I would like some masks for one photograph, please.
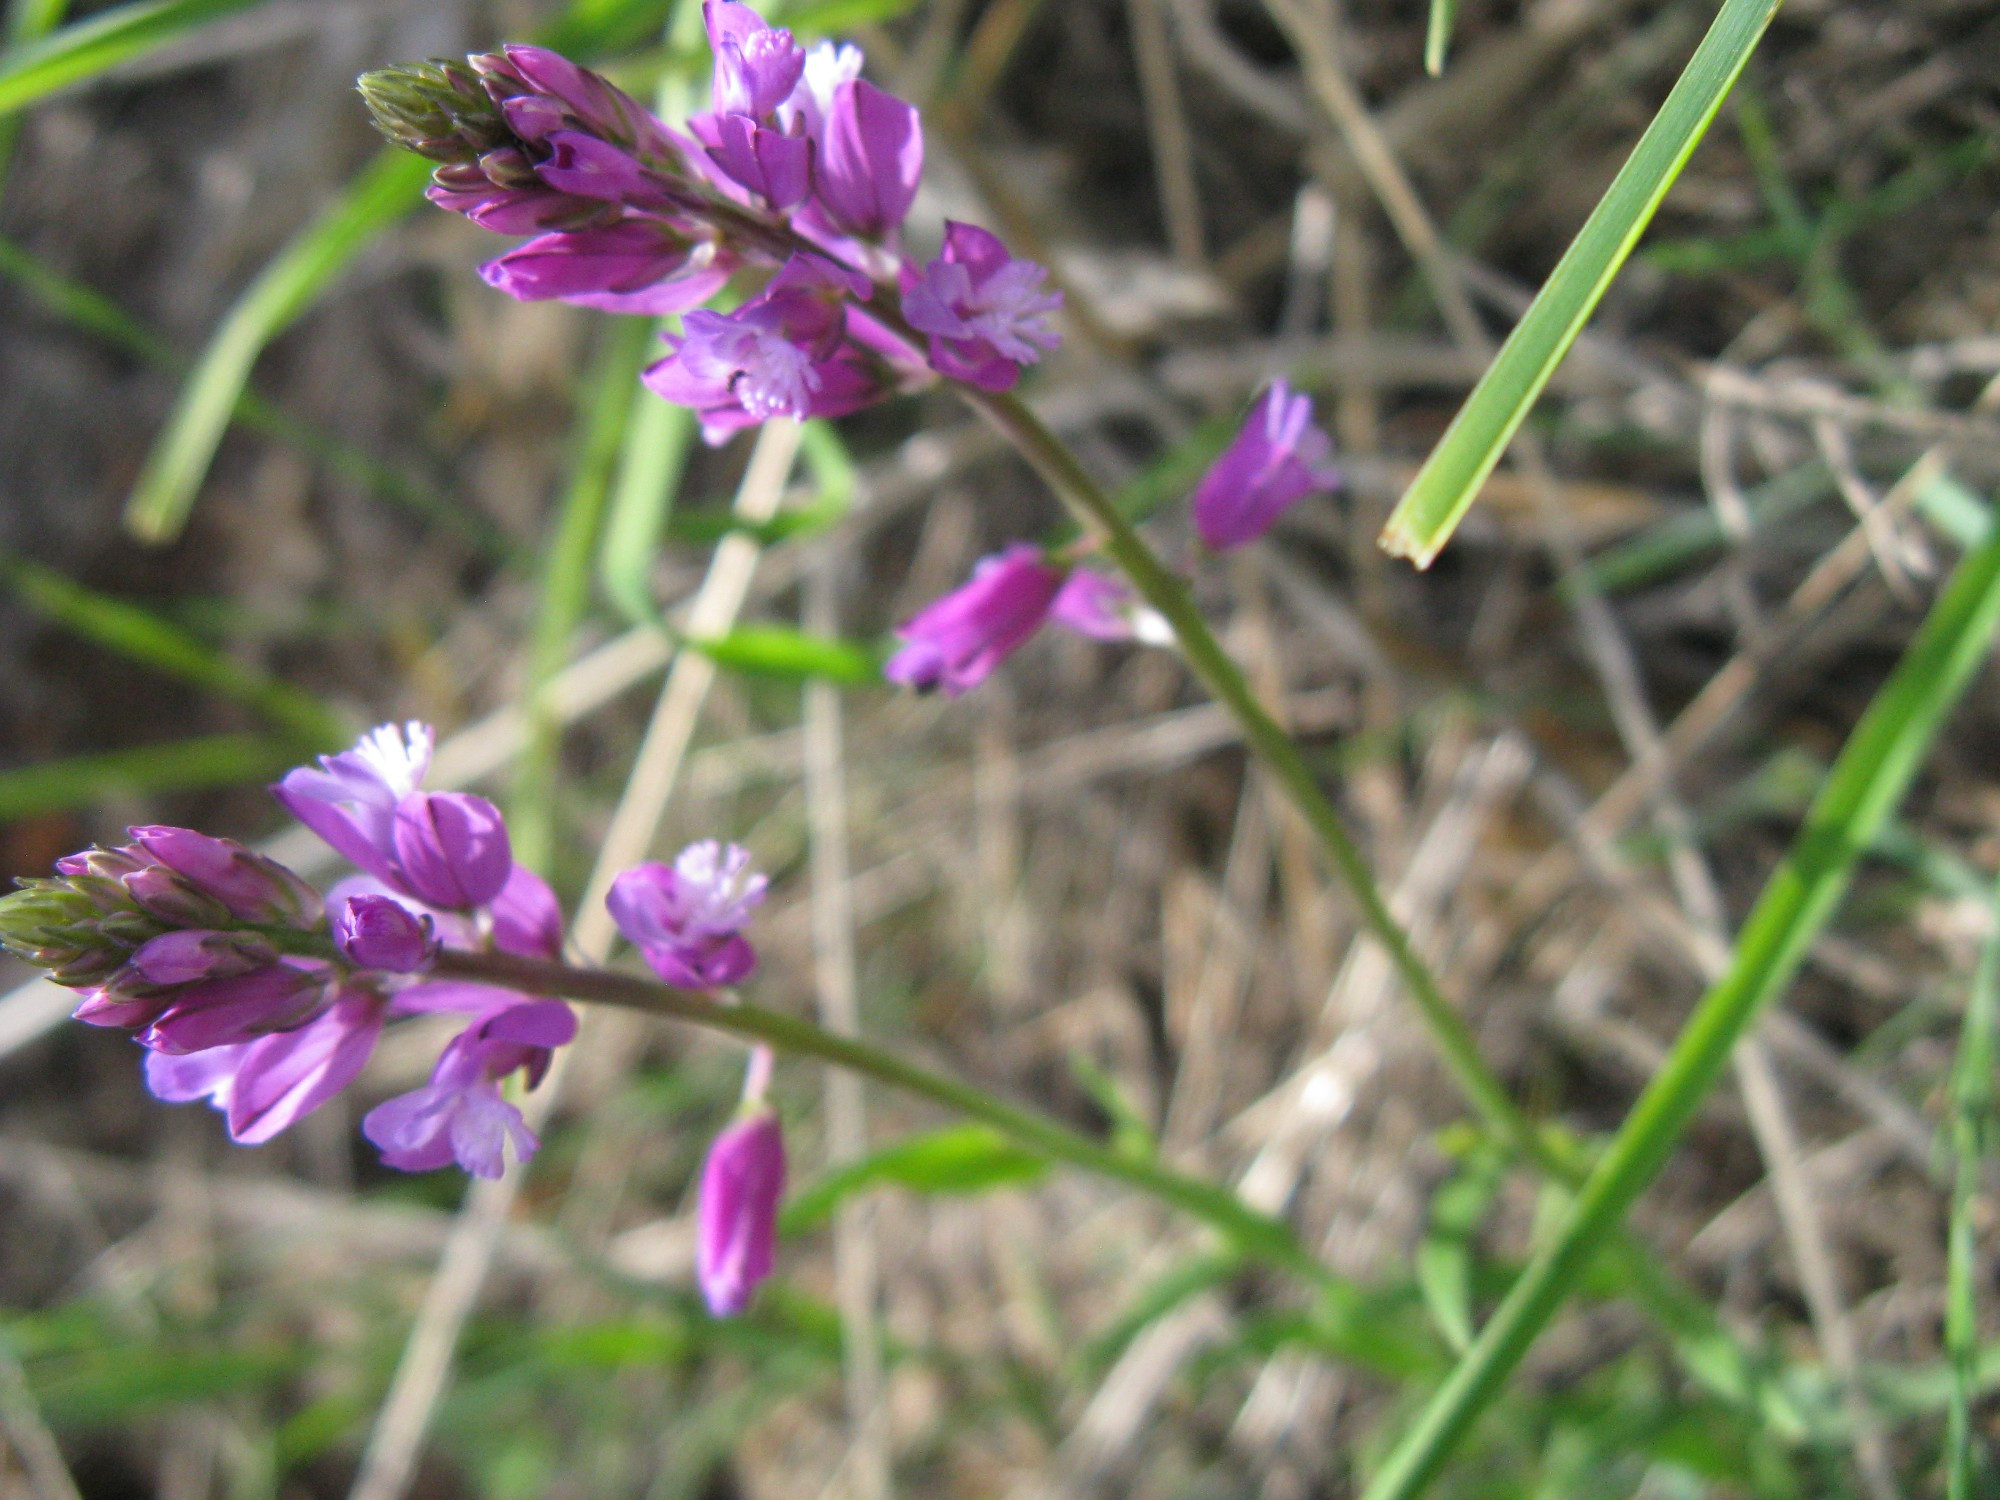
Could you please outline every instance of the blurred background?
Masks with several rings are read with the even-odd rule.
[[[354,1128],[360,1110],[425,1075],[428,1032],[386,1047],[357,1092],[266,1148],[232,1148],[211,1111],[150,1101],[129,1039],[61,1022],[60,998],[8,967],[0,1041],[0,1494],[171,1497],[1349,1496],[1525,1252],[1538,1191],[1473,1130],[1388,970],[1217,712],[1168,653],[1046,637],[958,703],[900,696],[873,676],[890,629],[998,546],[1061,521],[1036,480],[943,395],[902,401],[809,436],[798,470],[745,477],[748,437],[650,483],[630,455],[672,448],[633,377],[656,348],[645,325],[494,294],[474,270],[503,243],[421,204],[422,164],[385,154],[351,85],[364,68],[537,38],[591,62],[642,96],[706,88],[706,51],[672,1],[169,0],[115,45],[70,45],[105,6],[9,0],[0,70],[0,865],[16,876],[143,820],[284,840],[265,781],[385,718],[436,722],[451,774],[504,802],[528,856],[574,903],[625,787],[673,655],[656,623],[694,600],[726,535],[764,544],[674,713],[685,741],[654,853],[714,834],[745,841],[773,875],[755,1001],[812,1016],[850,981],[869,1035],[1222,1182],[1291,1222],[1357,1290],[1342,1310],[1219,1252],[1197,1227],[1110,1185],[1040,1166],[893,1095],[829,1096],[816,1066],[780,1067],[795,1190],[778,1277],[745,1320],[710,1322],[691,1293],[690,1179],[738,1084],[732,1046],[634,1020],[587,1031],[519,1195],[468,1231],[462,1178],[387,1173]],[[799,0],[764,8],[801,34],[860,40],[876,80],[925,105],[929,169],[912,236],[966,217],[1051,265],[1067,296],[1066,347],[1033,373],[1034,404],[1192,566],[1184,496],[1261,382],[1284,371],[1315,394],[1349,481],[1248,553],[1195,566],[1201,603],[1313,753],[1407,921],[1518,1098],[1588,1134],[1614,1127],[1703,987],[1702,931],[1739,919],[2000,480],[2000,20],[1982,0],[1792,0],[1529,424],[1539,457],[1504,467],[1445,556],[1421,575],[1375,548],[1382,518],[1623,160],[1711,17],[1697,0],[1467,4],[1442,77],[1424,74],[1424,7],[1357,0]],[[1439,1494],[1536,1497],[1941,1495],[1945,1086],[2000,850],[1989,671],[1759,1045],[1769,1092],[1718,1091],[1636,1223],[1773,1375],[1783,1411],[1717,1393],[1609,1285],[1548,1336]],[[448,1387],[401,1409],[430,1433],[413,1468],[355,1486],[362,1451],[451,1237],[484,1245]],[[1337,122],[1346,97],[1401,164],[1475,326],[1445,319]],[[1642,776],[1632,726],[1663,736]],[[1698,873],[1668,878],[1672,829]]]

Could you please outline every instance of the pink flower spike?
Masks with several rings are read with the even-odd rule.
[[[757,1286],[770,1276],[774,1262],[777,1211],[785,1181],[786,1163],[781,1126],[775,1110],[758,1105],[718,1135],[706,1158],[700,1185],[698,1208],[698,1280],[710,1312],[717,1317],[740,1314],[748,1305]]]
[[[1310,494],[1331,492],[1341,482],[1340,471],[1331,464],[1332,442],[1314,422],[1310,397],[1291,392],[1286,380],[1275,380],[1248,414],[1236,438],[1205,474],[1191,501],[1197,530],[1206,546],[1215,551],[1231,550],[1263,535],[1287,509]]]
[[[1063,304],[1061,292],[1043,290],[1047,269],[1032,261],[1011,257],[998,237],[979,227],[947,220],[944,250],[917,275],[905,275],[903,313],[912,327],[930,336],[930,362],[942,374],[990,390],[1007,390],[1016,383],[1021,369],[1060,345],[1060,336],[1046,321]]]
[[[1048,561],[1039,548],[1021,542],[979,561],[968,583],[934,601],[896,632],[907,643],[884,665],[885,678],[921,692],[937,691],[955,697],[981,684],[1005,659],[1032,637],[1048,616],[1064,583],[1064,570]]]

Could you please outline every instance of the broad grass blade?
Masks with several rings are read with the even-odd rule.
[[[0,116],[8,115],[49,95],[85,81],[126,60],[154,50],[187,31],[233,11],[244,9],[260,0],[154,0],[150,3],[124,5],[0,53]]]
[[[1576,1290],[1601,1250],[1615,1242],[1624,1214],[1656,1175],[1758,1012],[1787,985],[1847,887],[1856,859],[1875,840],[1989,648],[2000,617],[2000,526],[1990,526],[1987,535],[1960,564],[1891,675],[1872,701],[1835,763],[1789,852],[1771,876],[1739,935],[1730,966],[1702,999],[1665,1061],[1585,1182],[1556,1236],[1533,1260],[1364,1493],[1364,1500],[1412,1500],[1424,1490],[1562,1303]]]
[[[245,784],[277,775],[300,758],[296,742],[268,736],[225,734],[73,757],[0,772],[0,823],[93,805],[115,796],[152,797],[169,793]]]
[[[125,525],[139,540],[162,544],[178,535],[255,363],[265,346],[319,297],[358,252],[380,232],[416,204],[431,163],[391,147],[362,172],[337,201],[271,261],[231,308],[190,376],[126,506]]]
[[[1623,167],[1392,513],[1379,540],[1387,551],[1426,567],[1453,533],[1512,437],[1608,287],[1701,138],[1777,10],[1777,0],[1725,0],[1717,18]]]

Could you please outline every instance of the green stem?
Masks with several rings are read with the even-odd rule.
[[[1469,1027],[1440,987],[1390,909],[1367,864],[1292,738],[1262,705],[1245,676],[1207,626],[1184,583],[1171,573],[1068,449],[1017,396],[960,386],[960,394],[1018,448],[1086,528],[1101,537],[1104,552],[1128,577],[1144,599],[1170,623],[1190,667],[1237,722],[1252,753],[1265,765],[1311,828],[1356,902],[1363,925],[1381,943],[1412,995],[1452,1075],[1478,1113],[1516,1149],[1562,1180],[1577,1180],[1582,1167],[1574,1148],[1538,1129],[1518,1107],[1485,1062]]]
[[[834,1034],[795,1017],[746,1005],[723,1005],[699,993],[680,990],[644,978],[598,969],[582,969],[498,953],[470,953],[446,950],[430,971],[435,976],[485,983],[522,992],[618,1006],[724,1032],[848,1069],[992,1126],[1032,1152],[1135,1187],[1206,1222],[1258,1259],[1307,1279],[1321,1290],[1344,1293],[1348,1286],[1312,1257],[1281,1222],[1255,1211],[1225,1189],[1142,1158],[1108,1148],[1036,1112],[1009,1103],[969,1083],[918,1066],[858,1040]]]
[[[1978,1469],[1978,1442],[1972,1427],[1971,1406],[1978,1379],[1977,1258],[1974,1211],[1994,1101],[1993,1069],[1996,1025],[2000,1025],[2000,883],[1996,883],[1989,910],[1997,925],[1983,947],[1967,1005],[1952,1079],[1954,1180],[1947,1241],[1947,1297],[1944,1340],[1952,1377],[1947,1436],[1947,1500],[1971,1500]]]

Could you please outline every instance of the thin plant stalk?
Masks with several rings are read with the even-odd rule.
[[[1947,1280],[1944,1342],[1952,1376],[1947,1423],[1947,1500],[1972,1500],[1978,1469],[1978,1442],[1973,1430],[1971,1408],[1978,1381],[1980,1353],[1977,1320],[1977,1246],[1974,1219],[1983,1159],[1991,1131],[1994,1101],[1993,1071],[1996,1024],[2000,1024],[2000,882],[1996,882],[1990,909],[1994,925],[1983,947],[1964,1016],[1952,1081],[1952,1146],[1955,1170],[1947,1240]]]

